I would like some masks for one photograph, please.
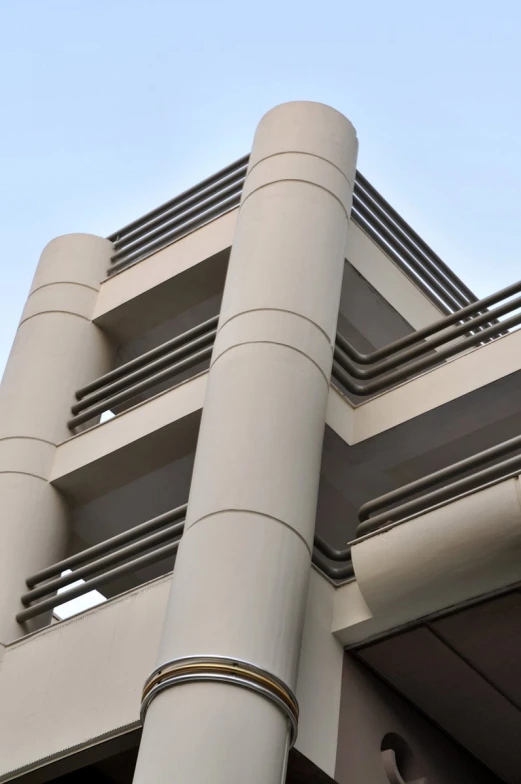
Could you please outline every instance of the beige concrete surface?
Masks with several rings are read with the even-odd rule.
[[[263,118],[256,134],[229,264],[216,344],[209,374],[184,534],[177,559],[158,657],[158,665],[187,656],[218,655],[233,661],[248,661],[280,679],[291,689],[295,689],[305,610],[332,353],[341,289],[357,144],[353,128],[343,116],[323,105],[296,102],[278,107]],[[287,721],[281,710],[262,696],[243,689],[211,683],[191,683],[159,692],[148,708],[134,782],[169,782],[175,766],[177,778],[197,784],[234,784],[247,780],[252,784],[279,784],[285,767],[289,737]],[[198,705],[197,713],[186,714],[186,706],[193,699]],[[209,578],[214,588],[209,595],[203,587]],[[204,759],[195,749],[205,747]]]
[[[67,416],[76,389],[109,369],[112,359],[111,347],[104,335],[90,320],[103,274],[111,252],[111,244],[106,240],[89,235],[77,234],[56,238],[43,251],[13,345],[0,388],[0,494],[3,511],[2,531],[3,537],[0,553],[0,642],[8,642],[25,632],[16,622],[15,615],[22,608],[19,598],[25,590],[25,577],[64,556],[68,539],[67,507],[61,496],[48,482],[57,444],[68,437]]]
[[[483,598],[521,582],[521,511],[519,478],[515,477],[495,483],[476,492],[472,492],[408,520],[383,529],[354,542],[351,548],[356,579],[337,590],[332,630],[343,645],[350,645],[479,598]]]

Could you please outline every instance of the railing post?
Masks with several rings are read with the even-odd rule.
[[[67,508],[61,495],[48,481],[57,444],[68,438],[67,415],[76,388],[109,369],[111,361],[111,350],[105,336],[90,320],[112,248],[110,241],[90,235],[76,234],[55,238],[43,251],[22,316],[0,388],[0,496],[2,500],[2,538],[0,550],[0,643],[5,644],[25,632],[14,618],[21,608],[20,597],[26,590],[25,579],[30,574],[64,557],[68,537]]]
[[[177,560],[156,669],[147,681],[142,711],[146,719],[134,781],[138,784],[166,784],[175,780],[189,784],[281,784],[298,711],[294,697],[312,547],[326,409],[358,145],[353,127],[343,116],[323,104],[293,103],[280,106],[265,115],[257,130],[241,204],[207,388],[183,539]]]

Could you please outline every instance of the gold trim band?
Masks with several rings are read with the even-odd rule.
[[[141,712],[141,718],[143,723],[149,705],[156,695],[166,689],[182,683],[198,681],[212,681],[223,682],[250,689],[269,699],[277,705],[287,717],[291,729],[290,746],[296,741],[299,710],[296,698],[292,692],[281,680],[253,664],[238,660],[233,660],[227,657],[212,656],[198,657],[193,656],[180,659],[167,663],[156,669],[148,678],[143,689]]]

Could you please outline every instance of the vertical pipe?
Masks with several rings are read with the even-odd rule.
[[[177,559],[158,658],[158,668],[145,684],[144,729],[134,781],[138,784],[177,782],[202,784],[281,784],[297,711],[292,694],[295,687],[312,548],[324,426],[358,144],[353,126],[335,110],[320,104],[297,102],[276,107],[262,119],[255,137],[230,260],[216,342],[210,370],[183,540]]]
[[[76,234],[56,238],[47,245],[41,256],[0,387],[0,496],[2,500],[0,562],[0,643],[4,644],[25,633],[14,617],[21,608],[20,597],[26,590],[25,579],[28,575],[65,556],[68,535],[67,506],[61,495],[48,482],[56,445],[70,436],[66,423],[75,389],[109,369],[111,351],[105,336],[90,320],[101,281],[110,258],[112,246],[107,240],[90,235]]]

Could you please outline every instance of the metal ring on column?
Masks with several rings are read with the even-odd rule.
[[[294,745],[297,735],[299,709],[296,698],[290,689],[277,677],[248,662],[217,656],[193,656],[175,660],[158,667],[147,679],[143,691],[141,710],[141,721],[144,722],[147,709],[156,695],[162,691],[182,683],[202,681],[212,681],[228,683],[253,690],[270,700],[279,707],[286,716],[290,725],[290,746]]]

